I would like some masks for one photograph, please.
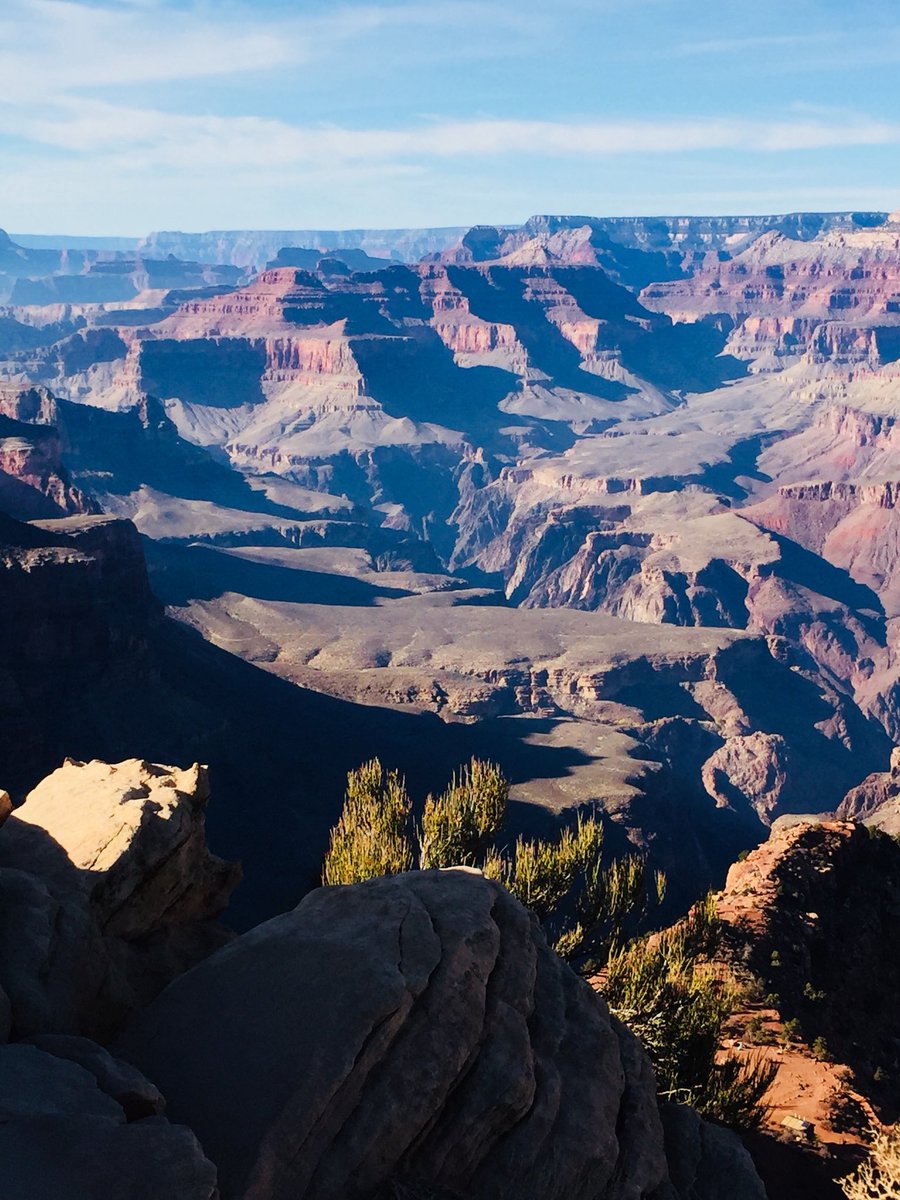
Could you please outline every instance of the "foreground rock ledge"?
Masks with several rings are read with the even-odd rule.
[[[204,814],[209,792],[206,770],[197,764],[186,770],[135,760],[115,764],[67,762],[40,783],[0,828],[0,1039],[48,1034],[85,1034],[103,1039],[120,1026],[127,1015],[231,936],[213,918],[224,908],[240,874],[239,867],[210,855],[205,841]]]
[[[640,1045],[611,1017],[604,1002],[549,949],[534,918],[505,891],[473,870],[413,873],[354,886],[313,891],[293,912],[258,926],[171,984],[129,1027],[121,1049],[166,1095],[170,1119],[190,1126],[217,1167],[222,1200],[347,1200],[380,1196],[396,1182],[432,1195],[518,1200],[637,1200],[685,1195],[671,1181],[653,1074]],[[759,1198],[765,1194],[741,1145],[729,1135],[716,1183],[697,1189],[699,1178],[716,1181],[717,1162],[679,1172],[691,1178],[691,1197]],[[694,1134],[691,1153],[695,1159],[706,1153]]]

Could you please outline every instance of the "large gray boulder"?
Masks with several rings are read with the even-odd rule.
[[[637,1041],[611,1016],[603,1000],[549,949],[535,919],[499,885],[470,870],[414,873],[310,893],[294,911],[252,930],[174,982],[129,1026],[120,1049],[164,1092],[171,1118],[191,1126],[218,1169],[222,1200],[349,1200],[379,1196],[392,1185],[409,1193],[503,1200],[630,1200],[672,1193],[652,1070]],[[691,1192],[708,1200],[731,1193]]]

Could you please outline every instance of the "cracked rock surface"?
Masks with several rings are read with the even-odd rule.
[[[526,1200],[629,1200],[655,1196],[673,1197],[652,1069],[637,1042],[609,1013],[604,1001],[549,949],[535,919],[503,889],[474,870],[417,872],[310,893],[294,911],[255,928],[175,981],[130,1025],[121,1049],[165,1094],[170,1118],[189,1125],[218,1169],[222,1200],[333,1200],[382,1196],[392,1185],[446,1196]]]

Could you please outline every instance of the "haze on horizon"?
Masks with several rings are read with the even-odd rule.
[[[0,227],[11,231],[129,236],[155,229],[399,227],[519,222],[534,212],[581,212],[601,215],[895,209],[900,201],[900,16],[874,0],[760,0],[755,5],[697,0],[486,0],[306,2],[302,13],[288,0],[7,0],[0,16]]]

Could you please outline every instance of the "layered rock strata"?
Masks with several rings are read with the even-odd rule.
[[[637,1042],[609,1014],[604,1002],[549,951],[534,919],[498,886],[472,871],[413,873],[310,894],[295,911],[261,926],[176,982],[129,1028],[123,1048],[163,1088],[173,1118],[188,1121],[217,1165],[223,1200],[373,1197],[389,1186],[440,1195],[551,1200],[713,1195],[727,1173],[733,1197],[760,1197],[760,1186],[745,1151],[726,1133],[707,1140],[675,1133],[683,1157],[671,1180],[651,1070]]]

